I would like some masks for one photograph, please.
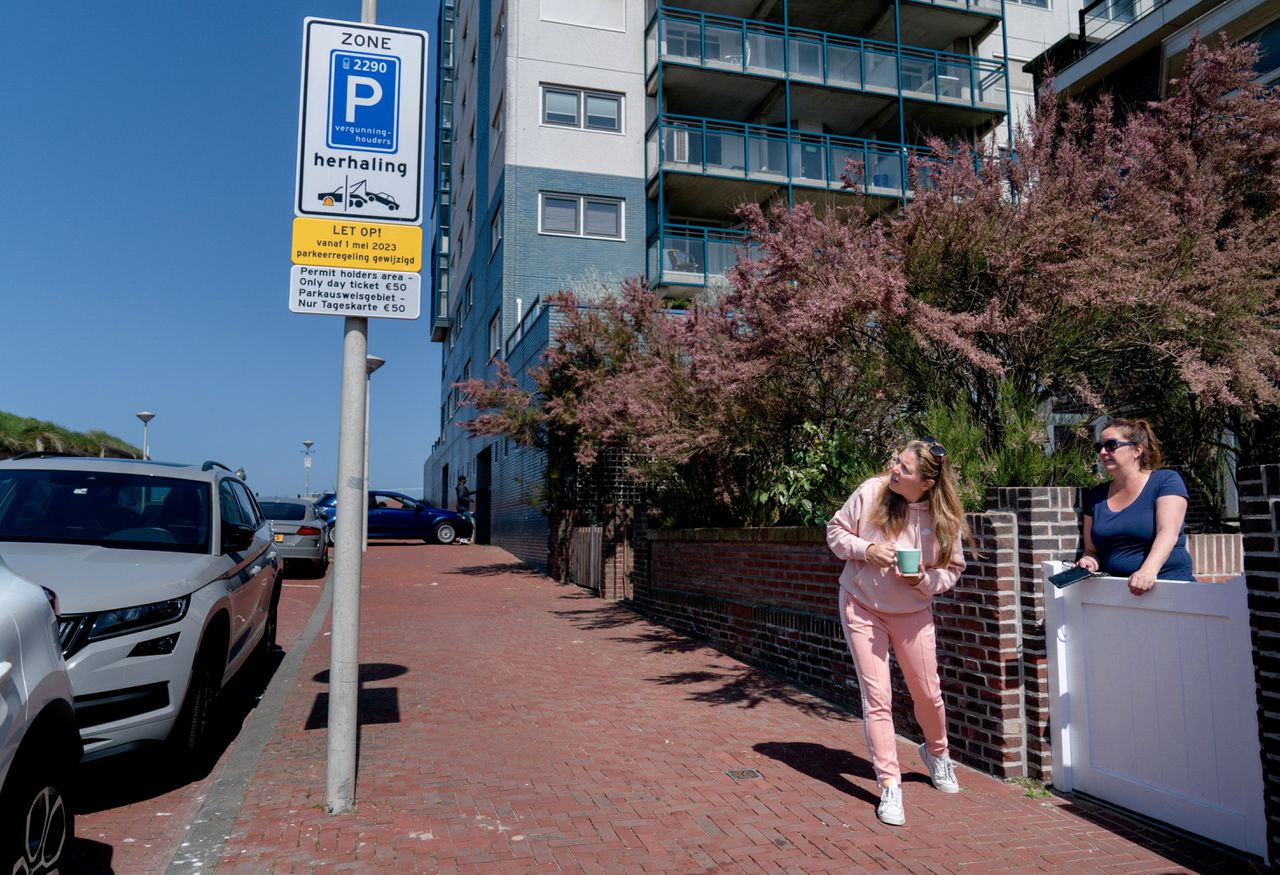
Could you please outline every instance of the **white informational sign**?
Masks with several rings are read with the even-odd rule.
[[[373,318],[418,319],[420,314],[421,281],[418,273],[377,271],[364,269],[294,265],[291,271],[289,306],[291,312]]]
[[[352,220],[418,225],[422,223],[422,168],[424,156],[425,84],[428,37],[427,32],[356,23],[305,18],[295,213],[300,217],[340,217]]]

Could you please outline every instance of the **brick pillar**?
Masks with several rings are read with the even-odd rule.
[[[1258,716],[1268,834],[1268,853],[1273,864],[1280,860],[1280,464],[1241,468],[1238,474],[1245,572],[1248,595],[1258,701]]]
[[[634,566],[634,548],[636,508],[629,505],[606,505],[602,512],[602,540],[601,559],[603,563],[600,596],[611,601],[630,599],[632,595],[632,570]]]
[[[1052,779],[1052,755],[1049,730],[1050,717],[1047,657],[1044,624],[1044,605],[1041,563],[1048,560],[1074,559],[1080,549],[1082,526],[1080,511],[1080,490],[1074,487],[1012,487],[988,489],[987,506],[991,509],[1013,512],[1017,522],[1018,566],[1022,644],[1021,660],[1026,721],[1026,762],[1028,775],[1049,783]]]

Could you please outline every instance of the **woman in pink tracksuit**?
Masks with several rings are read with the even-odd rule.
[[[931,604],[933,596],[951,589],[966,566],[961,541],[967,532],[951,463],[941,445],[929,438],[908,442],[896,455],[888,471],[863,483],[827,525],[827,540],[832,553],[847,562],[840,578],[840,613],[842,625],[858,674],[867,740],[882,796],[876,815],[888,825],[905,824],[895,733],[892,720],[889,650],[891,644],[912,696],[915,716],[926,738],[918,750],[936,788],[949,794],[960,791],[948,751],[945,712],[938,676]],[[911,548],[921,549],[919,573],[907,575],[898,571],[897,550]]]

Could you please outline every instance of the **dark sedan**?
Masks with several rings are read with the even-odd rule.
[[[433,506],[403,494],[389,491],[370,491],[368,495],[368,539],[422,540],[428,543],[452,544],[460,538],[471,538],[473,525],[455,512]],[[336,521],[336,501],[326,495],[318,506],[318,511],[331,521]]]

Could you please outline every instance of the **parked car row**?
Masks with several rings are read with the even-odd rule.
[[[32,453],[0,461],[0,873],[57,871],[73,831],[73,811],[66,798],[69,778],[78,762],[147,746],[162,746],[180,764],[201,763],[207,750],[215,705],[222,687],[274,646],[284,563],[303,563],[319,574],[326,570],[336,502],[255,496],[240,477],[217,461],[194,465]],[[471,524],[459,516],[396,492],[369,492],[369,537],[411,538],[448,544],[471,533]]]
[[[401,493],[389,491],[369,491],[367,507],[368,519],[368,538],[373,539],[421,540],[427,543],[452,544],[458,539],[472,537],[472,524],[458,513],[434,506]],[[331,540],[336,519],[336,493],[323,493],[314,503],[318,515],[330,525],[329,536]]]
[[[214,704],[223,685],[275,644],[281,561],[270,521],[245,483],[222,464],[178,465],[155,462],[30,454],[0,461],[0,560],[14,579],[2,591],[22,652],[1,654],[4,802],[0,809],[0,872],[52,871],[72,830],[72,815],[65,801],[65,779],[81,756],[91,759],[152,744],[165,745],[181,764],[197,762],[206,753]],[[34,584],[44,605],[39,617],[22,591]],[[0,647],[8,624],[0,617]],[[57,604],[56,616],[40,588]]]

